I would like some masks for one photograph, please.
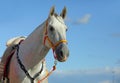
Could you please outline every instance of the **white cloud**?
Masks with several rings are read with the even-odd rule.
[[[111,36],[116,38],[120,38],[120,33],[115,33],[111,34]]]
[[[75,70],[70,70],[64,71],[58,70],[53,73],[50,77],[50,83],[62,83],[60,82],[65,83],[75,83],[79,82],[84,83],[112,83],[112,79],[111,81],[113,74],[115,77],[115,81],[116,81],[120,80],[118,79],[120,75],[120,67],[114,67],[112,68],[108,66],[107,66],[103,68],[91,69],[87,69],[83,70],[85,69],[81,70],[83,69]],[[114,70],[114,74],[113,72]]]
[[[111,81],[110,80],[107,80],[99,82],[100,83],[111,83]]]
[[[66,17],[65,21],[67,22],[71,22],[70,23],[78,25],[79,24],[85,24],[89,23],[91,16],[91,14],[84,14],[86,15],[82,15],[84,16],[78,19],[76,19],[74,20],[69,17]]]
[[[55,74],[70,75],[95,75],[106,74],[110,74],[114,71],[115,74],[120,74],[120,67],[114,67],[112,68],[108,66],[107,66],[103,68],[89,69],[81,70],[83,69],[79,70],[73,70],[63,71],[59,70],[55,71]]]
[[[120,67],[114,67],[112,71],[116,74],[120,75]]]
[[[81,18],[79,19],[74,22],[76,24],[86,24],[90,21],[91,15],[92,14],[86,14]]]
[[[118,59],[116,63],[118,65],[120,65],[120,59]]]

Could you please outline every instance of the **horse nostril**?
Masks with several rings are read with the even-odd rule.
[[[60,55],[63,59],[64,55],[63,57],[63,51],[60,51]]]

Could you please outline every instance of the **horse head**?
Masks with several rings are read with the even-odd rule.
[[[50,11],[48,19],[47,18],[45,29],[44,31],[45,33],[43,41],[44,39],[44,45],[49,48],[52,48],[55,54],[54,58],[55,56],[55,60],[56,59],[61,62],[62,62],[66,61],[69,55],[69,51],[67,46],[66,33],[67,29],[68,29],[66,25],[65,24],[64,20],[66,16],[66,8],[65,6],[61,13],[60,15],[59,15],[55,13],[55,9],[53,6]]]

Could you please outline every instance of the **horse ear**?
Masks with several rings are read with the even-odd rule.
[[[67,11],[66,7],[64,7],[61,14],[59,15],[64,19],[65,19]]]
[[[50,10],[49,16],[50,16],[54,15],[55,9],[55,7],[53,5]]]

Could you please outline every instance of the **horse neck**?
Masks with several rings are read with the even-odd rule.
[[[32,68],[38,64],[43,60],[41,59],[44,59],[49,50],[49,48],[47,48],[47,47],[43,45],[43,39],[44,33],[45,21],[44,23],[36,28],[25,40],[25,41],[22,42],[24,43],[21,43],[19,51],[19,56],[22,62],[25,66],[27,69],[31,69]]]

